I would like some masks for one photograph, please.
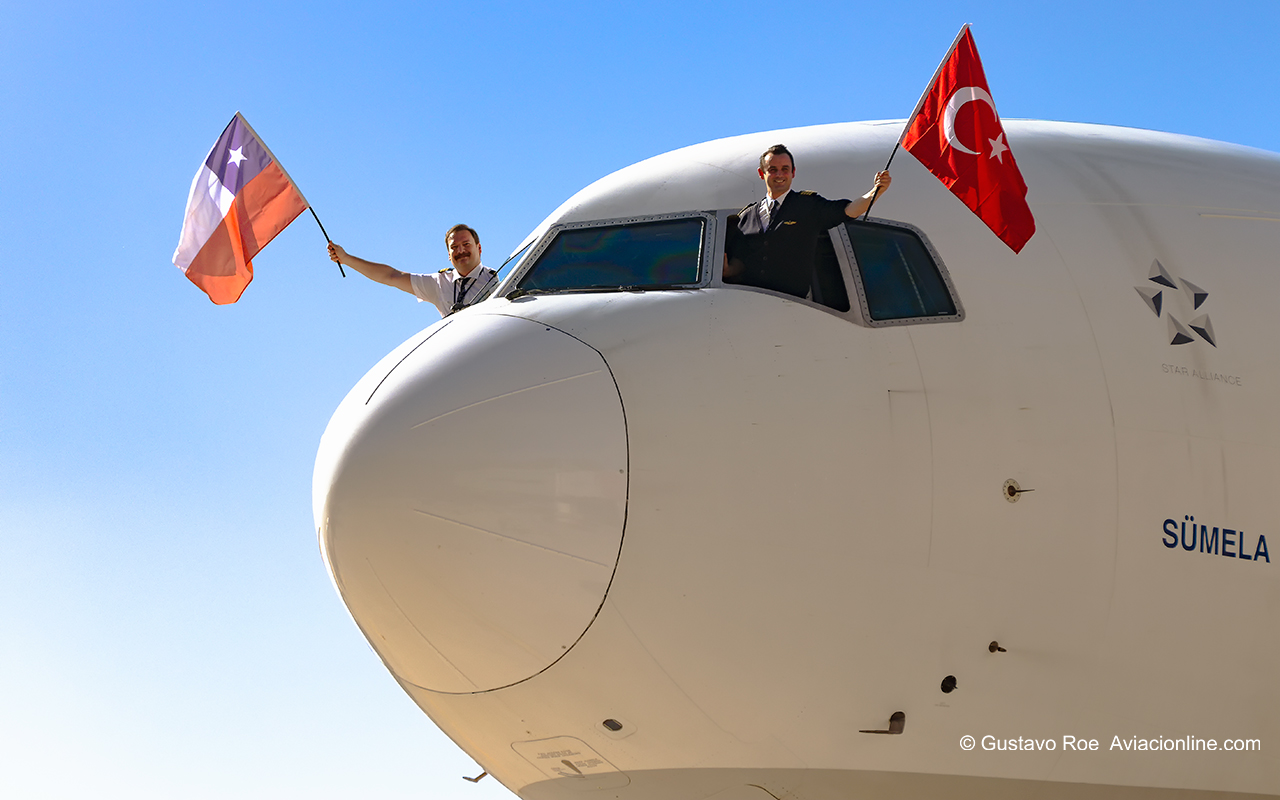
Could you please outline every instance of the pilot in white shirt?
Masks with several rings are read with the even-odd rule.
[[[481,264],[481,248],[476,231],[463,223],[450,228],[446,233],[445,240],[452,267],[433,274],[405,273],[388,265],[369,261],[350,255],[339,245],[330,242],[328,249],[330,258],[334,261],[351,267],[372,280],[397,288],[414,295],[421,301],[430,302],[446,317],[484,296],[497,280],[497,272]]]

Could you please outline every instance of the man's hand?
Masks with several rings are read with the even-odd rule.
[[[873,201],[878,199],[885,194],[892,181],[889,171],[885,170],[876,174],[872,190],[868,192],[858,199],[850,203],[845,209],[846,217],[856,218],[867,212]]]
[[[731,259],[725,254],[722,272],[722,278],[725,283],[740,283],[742,274],[745,270],[745,264],[739,259]]]
[[[336,263],[343,264],[350,264],[349,256],[342,247],[334,243],[330,242],[328,245],[328,251],[330,259]]]

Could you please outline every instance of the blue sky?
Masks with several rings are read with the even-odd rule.
[[[851,120],[900,118],[908,114],[961,23],[970,21],[1001,115],[1148,127],[1280,151],[1274,48],[1280,3],[945,3],[875,4],[719,2],[581,3],[264,3],[260,7],[197,3],[4,2],[0,37],[0,127],[5,155],[0,187],[0,705],[0,796],[25,798],[510,797],[496,782],[463,783],[479,770],[399,690],[348,618],[322,567],[311,518],[310,480],[318,438],[345,391],[388,350],[437,318],[434,309],[356,275],[340,279],[308,214],[255,258],[257,276],[238,305],[216,308],[170,264],[192,176],[234,111],[240,110],[286,166],[337,241],[356,254],[419,272],[445,267],[442,231],[459,220],[479,228],[487,264],[498,265],[540,220],[580,187],[635,161],[699,141],[763,130]]]

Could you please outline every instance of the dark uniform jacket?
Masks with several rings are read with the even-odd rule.
[[[779,209],[773,213],[768,230],[762,230],[759,202],[743,209],[737,216],[736,226],[731,223],[726,240],[726,252],[731,260],[741,260],[745,270],[734,282],[803,297],[809,294],[818,239],[829,229],[846,221],[845,209],[850,200],[829,200],[809,191],[789,192]]]

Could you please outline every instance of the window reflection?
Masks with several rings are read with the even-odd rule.
[[[881,321],[957,315],[957,309],[944,279],[925,245],[914,232],[908,229],[874,223],[852,221],[843,225],[851,244],[871,321]]]
[[[615,288],[655,288],[698,283],[704,224],[702,217],[682,219],[633,223],[560,231],[538,261],[519,282],[519,289],[528,291]]]

